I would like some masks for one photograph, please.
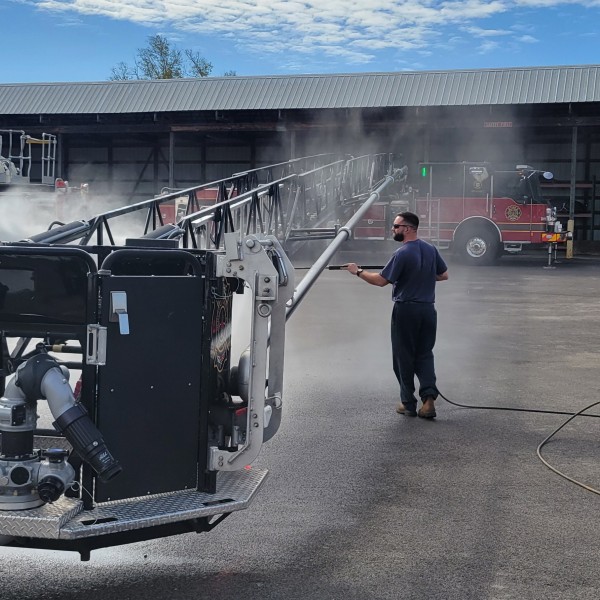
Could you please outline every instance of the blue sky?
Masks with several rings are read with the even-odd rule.
[[[101,81],[109,79],[113,67],[121,61],[133,65],[137,50],[145,46],[150,35],[161,34],[179,48],[198,52],[213,64],[213,77],[233,70],[239,75],[268,75],[316,73],[375,72],[589,64],[599,64],[600,0],[579,1],[531,0],[494,0],[488,3],[477,0],[261,0],[0,0],[0,22],[2,26],[2,61],[0,83],[63,81]]]

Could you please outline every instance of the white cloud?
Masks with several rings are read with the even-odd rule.
[[[524,35],[517,38],[516,37],[517,41],[524,43],[536,43],[540,41],[536,38],[532,36],[528,35]]]
[[[528,29],[526,35],[516,13],[525,9],[573,6],[600,7],[600,0],[293,0],[11,0],[32,5],[47,12],[59,12],[76,16],[101,16],[170,30],[176,33],[217,34],[231,40],[245,52],[266,53],[296,53],[313,56],[316,60],[341,59],[349,63],[365,64],[372,60],[378,51],[394,50],[400,53],[407,50],[429,51],[453,39],[455,43],[486,39],[478,47],[478,52],[489,53],[500,47],[494,38],[510,38],[512,43],[529,44],[536,42],[535,29]],[[507,28],[493,27],[495,18],[501,16]],[[459,39],[455,37],[457,28],[465,35]],[[511,14],[515,23],[510,23]]]
[[[489,29],[485,29],[478,27],[469,27],[464,29],[465,31],[478,38],[493,37],[511,35],[511,32],[507,30]]]
[[[498,42],[494,41],[486,41],[479,46],[478,50],[480,54],[485,54],[493,52],[497,50],[500,46]]]

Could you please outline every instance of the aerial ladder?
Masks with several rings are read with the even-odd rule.
[[[56,224],[44,232],[0,244],[0,508],[0,543],[9,546],[77,551],[87,561],[93,549],[191,532],[207,532],[234,512],[248,507],[265,479],[268,470],[251,467],[263,444],[276,434],[282,419],[285,323],[354,226],[392,182],[406,180],[406,168],[396,169],[389,154],[352,157],[320,155],[264,167],[184,190],[166,190],[157,197],[102,213],[90,219]],[[296,289],[290,253],[296,243],[310,243],[315,238],[330,241]],[[250,305],[250,325],[238,360],[232,356],[232,320],[235,298],[245,296]],[[43,412],[52,425],[43,427]],[[364,199],[357,210],[356,197]]]

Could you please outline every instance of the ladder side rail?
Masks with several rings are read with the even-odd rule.
[[[183,232],[184,243],[193,245],[196,234],[205,233],[210,227],[203,219],[209,215],[214,221],[214,215],[225,218],[216,230],[216,238],[212,243],[220,247],[223,233],[238,228],[241,223],[247,224],[252,219],[254,231],[272,230],[287,239],[294,221],[308,222],[309,211],[319,214],[324,210],[331,210],[330,199],[339,197],[334,188],[344,181],[344,173],[355,171],[351,166],[349,170],[346,161],[337,159],[325,164],[316,164],[325,157],[328,161],[334,157],[330,154],[291,160],[281,164],[282,168],[262,167],[230,177],[181,190],[168,192],[159,196],[107,211],[94,217],[89,221],[91,229],[80,239],[86,244],[95,233],[100,245],[108,235],[111,245],[115,243],[108,223],[124,215],[139,211],[147,211],[143,229],[144,234],[164,224],[160,209],[161,204],[187,195],[187,204],[184,217],[178,223]],[[200,207],[198,200],[198,191],[215,187],[219,190],[220,202],[207,206]],[[288,171],[292,169],[310,168],[301,174],[292,173],[268,183],[259,183],[261,173],[271,180],[277,171]],[[287,202],[282,203],[281,191],[286,192]],[[240,194],[238,190],[251,186],[249,191]],[[303,177],[302,186],[296,181],[298,177]],[[270,225],[265,218],[270,214]],[[356,164],[361,164],[355,159],[351,160]]]
[[[183,218],[179,223],[183,233],[184,243],[193,244],[194,222],[198,227],[198,221],[206,214],[214,215],[220,206],[226,206],[225,215],[227,219],[223,224],[222,231],[231,230],[241,222],[248,222],[248,210],[244,205],[252,202],[253,194],[260,199],[260,204],[255,203],[255,211],[260,208],[261,214],[256,227],[278,230],[272,223],[281,222],[281,235],[285,230],[289,203],[284,206],[281,200],[280,190],[295,188],[294,180],[298,177],[296,171],[308,169],[317,173],[320,169],[331,169],[330,165],[343,165],[338,154],[323,154],[300,158],[251,170],[230,177],[181,190],[171,190],[156,197],[106,211],[87,220],[89,227],[82,231],[80,238],[72,238],[82,245],[88,244],[95,234],[98,244],[102,245],[108,239],[111,245],[116,245],[109,223],[125,215],[140,211],[146,211],[142,229],[144,235],[165,224],[159,207],[164,203],[186,196],[187,200]],[[222,190],[222,203],[216,203],[208,207],[200,207],[198,191],[218,187]],[[23,131],[9,130],[1,130],[6,132],[3,143],[10,145],[10,156],[17,156],[16,150],[18,139],[24,147],[29,137]],[[45,157],[49,159],[55,158],[56,146],[52,143],[56,137],[51,134],[44,134],[45,140],[49,142]],[[277,207],[271,216],[272,222],[269,226],[265,221],[266,216],[273,211],[273,206]],[[238,194],[242,184],[249,189],[242,194]],[[288,173],[278,179],[273,178],[282,173]],[[266,179],[272,181],[268,183],[258,183]],[[205,222],[202,227],[205,232],[208,226]],[[19,152],[21,159],[24,152]],[[46,164],[51,165],[52,159]],[[277,190],[275,196],[272,190]]]

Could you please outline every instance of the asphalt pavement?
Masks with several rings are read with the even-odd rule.
[[[393,376],[389,343],[390,288],[375,288],[343,271],[325,271],[288,323],[284,420],[278,435],[265,445],[255,465],[271,472],[251,507],[232,515],[210,533],[185,535],[92,552],[91,562],[81,562],[75,553],[0,548],[0,597],[4,600],[159,600],[231,600],[381,600],[385,599],[444,600],[597,600],[600,596],[597,568],[600,546],[599,497],[600,483],[600,418],[578,417],[560,430],[541,451],[548,463],[592,489],[585,489],[552,472],[537,456],[538,445],[569,418],[565,415],[506,410],[512,408],[564,412],[577,411],[599,400],[600,261],[596,258],[560,259],[553,269],[547,269],[545,255],[503,258],[498,266],[470,268],[450,263],[450,280],[437,286],[439,324],[436,357],[439,390],[452,401],[474,407],[465,409],[438,399],[435,421],[397,416],[398,388]]]

